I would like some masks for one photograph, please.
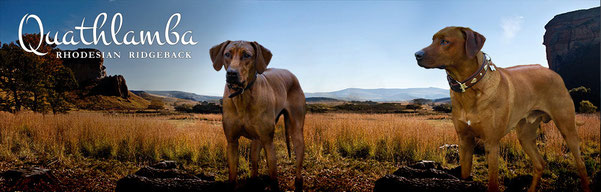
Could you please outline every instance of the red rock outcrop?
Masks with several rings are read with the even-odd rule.
[[[82,48],[75,50],[67,50],[61,51],[62,55],[63,65],[71,69],[79,85],[80,89],[85,90],[84,92],[94,95],[117,96],[127,99],[129,97],[128,88],[123,75],[107,76],[105,69],[107,68],[103,64],[103,58],[97,55],[91,56],[90,55],[100,52],[98,49]],[[85,54],[87,58],[82,58]]]
[[[599,99],[600,85],[599,81],[600,73],[600,37],[601,11],[599,7],[589,9],[570,12],[557,15],[544,26],[546,30],[543,43],[546,47],[547,57],[549,68],[561,75],[568,89],[583,86],[591,88],[592,94],[589,99],[597,106],[599,106]]]

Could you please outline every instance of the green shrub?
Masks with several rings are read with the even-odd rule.
[[[133,161],[133,154],[129,147],[129,141],[126,139],[124,139],[119,142],[116,154],[116,158],[119,160],[124,161]]]
[[[94,157],[100,159],[109,159],[113,157],[114,155],[113,150],[113,146],[108,143],[102,143],[98,145],[95,150]]]
[[[353,148],[353,158],[360,159],[366,159],[370,157],[371,146],[368,143],[364,142],[358,142]]]
[[[400,139],[395,139],[392,146],[393,160],[396,162],[412,162],[418,160],[417,158],[417,154],[416,152],[418,148],[417,146],[417,142],[414,140],[403,141]]]
[[[307,109],[309,112],[316,113],[324,113],[328,111],[329,109],[329,107],[327,105],[323,104],[309,104],[307,105]]]
[[[378,140],[374,154],[374,158],[379,161],[389,161],[391,158],[388,147],[387,142],[385,139],[382,139]]]
[[[189,163],[193,163],[194,161],[194,154],[192,150],[188,147],[180,147],[182,148],[178,151],[177,156],[178,161],[183,162]]]
[[[580,102],[579,112],[584,113],[594,113],[597,109],[597,107],[593,105],[590,101],[586,100],[584,100]]]

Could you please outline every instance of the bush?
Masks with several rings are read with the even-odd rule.
[[[591,90],[592,89],[581,86],[579,87],[570,89],[569,92],[570,95],[575,104],[577,104],[584,100],[589,100],[591,96]]]
[[[418,111],[416,110],[421,109],[421,105],[417,104],[408,104],[407,106],[406,104],[406,109],[413,109],[414,111]]]
[[[329,107],[327,105],[323,104],[308,104],[307,107],[308,111],[314,113],[324,113],[328,111],[329,109]]]
[[[590,101],[586,100],[584,100],[580,102],[579,112],[584,113],[594,113],[597,109],[597,107],[593,105]]]
[[[150,104],[148,105],[148,109],[153,109],[158,111],[159,110],[164,109],[164,105],[163,101],[159,100],[152,100]]]
[[[194,106],[193,105],[192,111],[195,113],[211,114],[209,113],[216,114],[221,113],[222,108],[220,107],[222,106],[217,105],[214,103],[209,103],[205,101],[203,102],[198,104]]]
[[[432,100],[423,98],[416,98],[418,99],[413,99],[411,102],[411,103],[419,105],[423,105],[427,104],[432,103]]]
[[[451,104],[445,103],[442,104],[436,105],[433,107],[434,112],[435,111],[441,112],[445,113],[448,113],[452,112],[452,108]]]
[[[178,105],[174,107],[176,111],[182,112],[189,113],[193,112],[193,106],[189,104],[181,104],[183,105]]]

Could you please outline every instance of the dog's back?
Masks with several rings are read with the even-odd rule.
[[[272,68],[268,68],[263,74],[265,78],[275,93],[279,95],[280,94],[285,95],[285,97],[279,97],[282,98],[287,98],[287,101],[284,102],[290,105],[294,105],[294,107],[302,107],[304,110],[305,101],[305,97],[301,87],[298,80],[294,74],[289,71],[285,69]],[[295,103],[288,103],[293,102]]]
[[[558,105],[557,102],[562,102],[561,105],[566,110],[573,108],[573,104],[570,98],[569,93],[560,75],[553,71],[547,68],[537,64],[531,65],[521,65],[505,68],[505,71],[511,79],[513,85],[517,90],[516,94],[520,94],[520,97],[527,99],[531,102],[534,101],[544,102],[546,106],[554,106]],[[534,96],[531,98],[524,98],[524,96]],[[532,93],[530,94],[524,94],[526,93]]]

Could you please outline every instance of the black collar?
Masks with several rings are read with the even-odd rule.
[[[237,89],[236,92],[233,93],[228,96],[228,98],[232,98],[239,95],[244,93],[244,91],[250,89],[252,85],[253,85],[257,78],[257,73],[255,73],[255,77],[252,81],[247,84],[247,86],[241,89],[239,88],[233,88],[229,83],[227,84],[228,88],[233,89]]]
[[[486,53],[482,52],[483,54],[483,62],[481,66],[480,66],[478,70],[465,80],[460,82],[451,77],[447,71],[447,79],[450,87],[453,91],[461,93],[465,92],[468,89],[473,86],[481,80],[486,74],[489,68],[490,68],[491,72],[496,70],[490,59]]]

